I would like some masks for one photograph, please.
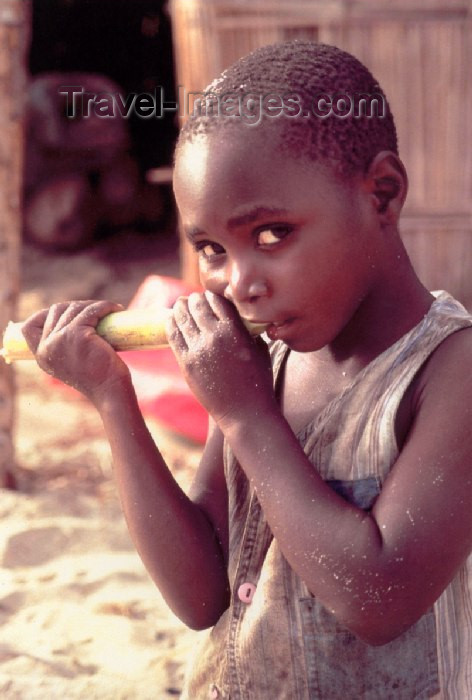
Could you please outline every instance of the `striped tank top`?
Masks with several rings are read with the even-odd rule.
[[[230,448],[226,445],[224,458],[229,500],[230,539],[228,572],[231,589],[231,604],[211,631],[204,633],[188,675],[182,699],[227,698],[234,700],[421,700],[434,697],[443,700],[470,700],[472,696],[472,554],[431,609],[402,635],[386,645],[374,647],[365,644],[338,623],[332,614],[317,601],[286,561],[270,531],[261,508]],[[342,496],[362,509],[370,509],[399,453],[395,435],[395,418],[399,403],[415,375],[437,346],[453,332],[472,325],[472,316],[448,294],[440,292],[422,321],[363,369],[345,389],[297,435],[302,447],[325,481]],[[271,346],[275,381],[289,349],[278,341]]]

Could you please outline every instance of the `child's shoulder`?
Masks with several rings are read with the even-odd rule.
[[[434,292],[436,298],[427,317],[433,336],[437,335],[439,342],[434,350],[430,355],[422,371],[423,379],[428,379],[434,383],[440,383],[446,381],[451,381],[456,377],[467,381],[472,368],[472,315],[461,303],[445,292]]]
[[[409,356],[416,373],[406,395],[414,415],[428,399],[434,397],[442,409],[462,401],[467,403],[469,397],[471,402],[470,406],[472,411],[472,314],[459,302],[446,292],[434,292],[435,299],[427,315],[401,342],[401,352],[407,344]]]
[[[421,386],[423,391],[428,387],[443,387],[446,391],[442,401],[454,401],[456,396],[452,390],[456,388],[458,392],[472,392],[472,316],[469,324],[459,328],[448,335],[431,354],[424,366],[421,373]],[[472,403],[468,409],[472,411]]]
[[[437,297],[427,318],[430,326],[430,340],[432,334],[438,333],[438,339],[432,342],[432,351],[428,352],[425,360],[414,378],[405,395],[396,420],[401,420],[402,415],[407,416],[405,436],[413,425],[423,425],[422,437],[433,440],[442,435],[443,445],[450,444],[451,435],[465,443],[470,432],[469,416],[472,411],[472,315],[458,302],[447,294],[441,293]]]

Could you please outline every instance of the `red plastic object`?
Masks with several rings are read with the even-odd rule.
[[[208,427],[208,414],[191,392],[181,373],[176,360],[170,348],[160,348],[155,350],[129,351],[120,353],[130,370],[140,407],[144,415],[151,416],[171,430],[198,443],[205,443]],[[155,275],[151,275],[144,279],[130,303],[128,308],[171,308],[179,296],[185,296],[200,289],[179,279]]]

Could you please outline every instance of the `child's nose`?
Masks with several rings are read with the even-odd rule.
[[[244,303],[250,301],[254,301],[263,296],[268,295],[268,286],[267,282],[260,273],[252,267],[244,266],[239,263],[231,263],[229,271],[226,288],[224,294],[226,298],[236,303]]]

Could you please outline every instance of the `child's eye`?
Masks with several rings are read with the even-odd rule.
[[[195,248],[198,253],[205,259],[209,259],[217,255],[224,254],[225,250],[221,245],[207,241],[200,241],[195,244]]]
[[[277,244],[289,234],[291,230],[288,226],[272,226],[259,231],[257,235],[257,241],[259,245],[269,246]]]

